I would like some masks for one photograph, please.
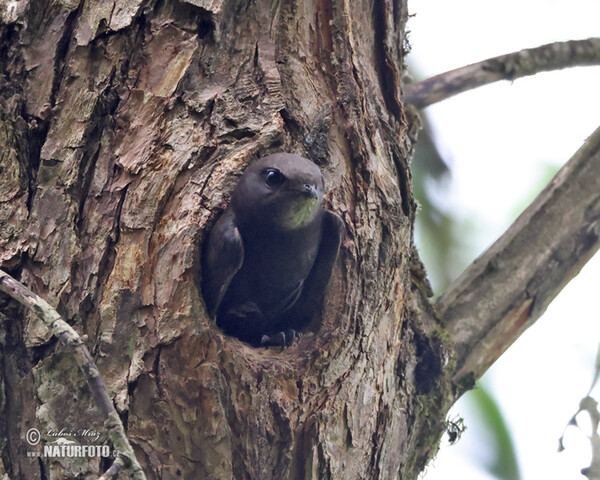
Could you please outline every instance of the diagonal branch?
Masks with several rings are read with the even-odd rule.
[[[504,234],[486,251],[455,281],[438,301],[436,307],[441,318],[445,321],[454,340],[457,364],[454,379],[459,388],[459,394],[470,387],[505,350],[530,326],[538,319],[558,293],[594,254],[600,246],[600,126]]]
[[[146,478],[128,440],[122,423],[107,392],[104,382],[89,351],[78,334],[69,324],[65,322],[55,309],[42,299],[5,272],[0,269],[0,290],[6,293],[20,303],[34,312],[51,330],[65,348],[73,354],[88,383],[93,398],[101,413],[110,438],[119,455],[115,462],[101,478],[114,478],[123,467],[130,468],[131,478],[138,480],[142,480]]]
[[[405,103],[411,104],[418,108],[423,108],[432,104],[446,99],[460,93],[500,80],[512,80],[546,71],[556,70],[576,66],[600,65],[600,38],[591,38],[585,40],[558,42],[495,57],[440,74],[421,81],[406,85],[404,99]]]

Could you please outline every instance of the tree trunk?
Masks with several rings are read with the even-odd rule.
[[[2,76],[0,80],[0,265],[45,299],[87,340],[148,478],[322,479],[415,478],[437,447],[452,394],[446,366],[450,353],[444,328],[435,319],[426,297],[426,281],[412,242],[415,210],[408,164],[412,146],[400,90],[407,9],[405,0],[311,2],[198,0],[132,1],[25,0],[0,4]],[[253,348],[223,334],[207,315],[199,289],[202,241],[226,205],[236,179],[250,161],[276,151],[290,151],[314,160],[322,169],[328,187],[327,206],[343,218],[347,231],[330,286],[321,317],[287,350]],[[13,479],[95,477],[109,465],[110,459],[34,458],[26,454],[57,439],[51,434],[62,429],[80,438],[82,428],[100,432],[96,445],[108,442],[84,380],[45,327],[1,296],[1,312],[0,471]],[[32,427],[41,431],[42,443],[30,447],[25,436]]]

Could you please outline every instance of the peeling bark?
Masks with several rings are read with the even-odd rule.
[[[449,406],[542,311],[550,300],[598,246],[597,132],[501,241],[465,273],[438,302],[441,323],[429,301],[426,276],[412,242],[415,211],[409,166],[414,125],[406,118],[400,89],[407,4],[401,0],[313,2],[138,1],[25,0],[0,6],[0,265],[52,305],[88,345],[147,478],[326,479],[415,478],[436,450]],[[322,311],[299,342],[284,351],[253,348],[223,334],[208,317],[199,290],[202,240],[226,206],[238,177],[249,162],[277,150],[298,153],[318,163],[328,183],[327,207],[342,216],[347,232]],[[101,433],[95,444],[110,444],[87,386],[47,327],[0,295],[0,474],[15,478],[96,478],[110,466],[109,460],[31,457],[25,435],[30,428],[40,429],[43,444],[52,440],[49,430],[94,429]],[[534,234],[550,240],[542,253],[529,239]],[[510,274],[517,271],[526,284],[515,284]]]
[[[144,475],[126,436],[124,427],[106,390],[103,379],[82,339],[72,327],[64,321],[56,311],[49,304],[29,290],[9,275],[0,270],[0,290],[8,294],[15,300],[33,312],[40,320],[44,322],[76,362],[87,383],[95,404],[104,422],[104,427],[117,452],[119,452],[118,457],[108,471],[115,470],[120,471],[124,465],[131,467],[130,479],[145,480]],[[47,379],[42,377],[42,381]],[[52,395],[49,400],[53,400]]]
[[[442,331],[419,288],[412,236],[415,209],[408,166],[411,144],[399,86],[406,7],[405,2],[239,2],[192,0],[181,2],[94,2],[29,0],[0,8],[3,57],[0,106],[3,150],[0,264],[50,303],[87,341],[148,478],[415,478],[435,449],[451,394],[441,364],[449,354]],[[321,317],[296,345],[284,351],[252,348],[222,334],[207,316],[197,287],[200,275],[199,245],[226,204],[237,177],[252,159],[280,150],[299,153],[319,163],[327,179],[327,205],[343,217],[348,232]],[[2,378],[6,387],[18,379],[12,364],[23,363],[24,384],[5,389],[1,444],[4,471],[14,478],[72,478],[76,472],[89,479],[108,466],[101,463],[27,458],[22,438],[32,425],[43,432],[58,426],[92,428],[99,421],[83,382],[74,375],[46,329],[13,307],[1,318],[18,317],[25,325],[4,338]],[[6,416],[20,405],[20,416]]]

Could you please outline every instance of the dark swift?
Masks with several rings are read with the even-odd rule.
[[[298,331],[306,326],[320,306],[338,254],[344,225],[340,217],[322,207],[324,180],[319,168],[312,162],[295,154],[277,153],[256,161],[247,168],[232,194],[231,203],[212,229],[204,246],[202,290],[209,314],[216,315],[217,325],[226,333],[254,345],[291,345]]]

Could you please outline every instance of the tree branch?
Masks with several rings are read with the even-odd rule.
[[[471,386],[504,351],[544,312],[551,301],[600,247],[600,128],[598,128],[505,233],[466,270],[449,288],[436,304],[440,317],[445,321],[454,340],[457,364],[454,380],[458,384],[460,394]]]
[[[52,331],[64,347],[73,354],[88,383],[92,396],[104,419],[104,423],[114,447],[119,453],[119,458],[115,462],[116,467],[109,468],[109,472],[120,471],[124,465],[132,470],[130,478],[138,480],[145,480],[145,476],[128,440],[122,423],[107,392],[103,379],[89,351],[78,334],[69,324],[65,322],[54,308],[4,271],[0,270],[0,291],[4,292],[20,303],[34,312]],[[102,478],[114,478],[105,474]]]
[[[556,70],[576,66],[600,65],[600,38],[591,38],[585,40],[558,42],[495,57],[440,74],[405,86],[404,102],[422,108],[464,92],[500,80],[512,80],[546,71]]]

